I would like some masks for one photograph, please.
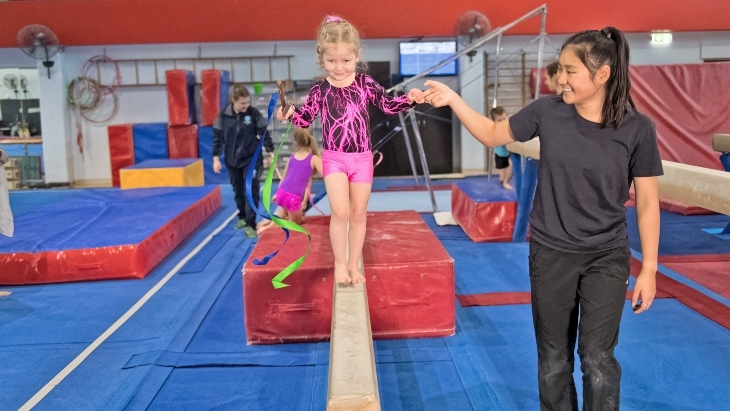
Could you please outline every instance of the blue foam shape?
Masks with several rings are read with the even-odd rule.
[[[227,106],[229,98],[230,78],[230,72],[222,69],[220,80],[220,106],[221,110]]]
[[[150,123],[148,124],[136,124],[132,126],[133,134],[133,139],[135,163],[140,163],[147,160],[154,159],[167,159],[169,156],[168,152],[167,131],[167,123]]]
[[[485,202],[517,202],[517,193],[513,190],[505,190],[498,178],[494,177],[490,180],[484,179],[466,179],[454,182],[454,185],[466,194],[470,198],[478,203]]]
[[[204,165],[204,174],[205,184],[230,184],[230,179],[228,175],[225,163],[225,158],[223,153],[221,153],[220,160],[222,168],[220,173],[214,173],[213,168],[212,148],[213,142],[213,128],[208,126],[201,126],[198,131],[199,153]]]

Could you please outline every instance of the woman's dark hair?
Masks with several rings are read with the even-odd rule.
[[[606,90],[601,119],[601,127],[612,126],[617,129],[636,108],[630,96],[629,57],[630,53],[629,46],[622,32],[614,27],[609,26],[601,30],[592,30],[580,32],[568,38],[562,47],[561,51],[570,47],[590,72],[592,78],[600,67],[607,65],[610,69],[610,76],[606,84]]]

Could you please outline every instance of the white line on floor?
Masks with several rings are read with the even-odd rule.
[[[97,348],[129,319],[153,296],[192,258],[217,234],[224,228],[238,215],[238,210],[229,217],[186,256],[152,288],[112,325],[71,362],[52,379],[19,409],[19,411],[25,411],[30,410],[35,406],[59,384],[75,369]]]

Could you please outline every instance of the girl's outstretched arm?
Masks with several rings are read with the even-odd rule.
[[[514,142],[515,140],[510,129],[508,121],[503,121],[496,123],[469,107],[459,95],[444,84],[433,80],[425,81],[425,86],[431,87],[424,92],[425,102],[430,104],[435,107],[450,106],[461,122],[476,139],[486,146],[493,147],[504,145]]]

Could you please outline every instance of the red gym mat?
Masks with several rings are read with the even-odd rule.
[[[515,190],[505,190],[497,178],[491,180],[481,179],[466,179],[453,184],[452,193],[452,203],[451,208],[453,217],[473,242],[501,241],[511,241],[513,235],[517,206]]]
[[[701,262],[674,262],[664,263],[665,266],[725,297],[730,299],[730,263],[727,261],[705,261]]]
[[[178,159],[199,158],[198,127],[195,123],[191,125],[181,126],[175,126],[169,125],[167,134],[168,138],[169,159]]]
[[[363,252],[373,338],[380,339],[449,336],[455,332],[454,262],[417,212],[413,211],[369,213],[366,240]],[[312,236],[311,252],[303,265],[284,282],[291,286],[276,290],[270,281],[280,270],[302,255],[307,248],[307,237],[293,232],[292,237],[280,253],[265,266],[253,265],[253,258],[261,258],[277,249],[285,237],[279,228],[271,229],[262,235],[244,267],[244,316],[248,344],[264,344],[328,340],[330,335],[333,288],[333,258],[329,236],[329,217],[311,217],[304,226]]]
[[[112,184],[115,188],[120,186],[120,181],[119,170],[123,168],[134,164],[134,155],[133,132],[131,123],[123,125],[112,125],[108,126],[108,132],[111,166]]]

